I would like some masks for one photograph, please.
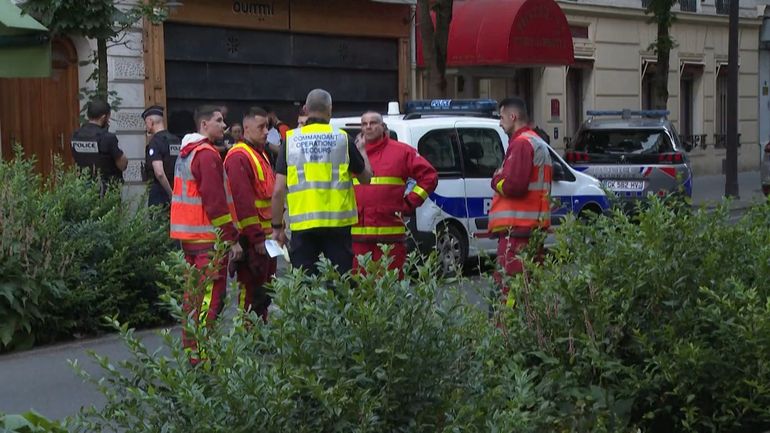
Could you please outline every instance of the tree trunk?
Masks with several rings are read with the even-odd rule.
[[[670,61],[670,52],[672,44],[670,33],[670,27],[669,20],[658,20],[657,45],[657,60],[656,67],[653,79],[653,89],[654,99],[653,108],[663,110],[667,109],[667,103],[669,95],[668,88],[668,80]]]
[[[435,0],[432,8],[430,0],[419,0],[420,26],[423,48],[423,57],[428,77],[427,98],[441,98],[447,96],[447,89],[446,70],[449,27],[452,17],[453,0]],[[436,22],[434,26],[431,14],[431,8],[436,14]]]
[[[102,98],[106,101],[108,98],[108,68],[107,45],[107,40],[103,38],[97,38],[97,67],[98,71],[97,82],[97,97]]]

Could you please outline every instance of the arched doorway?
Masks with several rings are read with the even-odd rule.
[[[48,78],[21,78],[0,79],[0,122],[3,159],[12,157],[14,143],[20,143],[26,155],[37,157],[39,171],[45,175],[51,172],[55,156],[59,156],[67,163],[72,163],[72,157],[69,145],[70,137],[78,125],[79,106],[78,101],[78,64],[77,51],[69,39],[57,38],[52,41],[52,75]]]

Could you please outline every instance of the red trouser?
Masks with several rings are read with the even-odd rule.
[[[191,314],[197,325],[201,320],[208,326],[212,326],[222,309],[226,292],[228,259],[226,256],[209,276],[213,281],[195,293],[185,291],[184,296],[183,310],[186,318]],[[209,249],[195,252],[185,252],[185,260],[200,270],[204,269],[211,261]],[[193,352],[197,350],[197,344],[195,340],[186,334],[183,327],[182,343],[184,348]],[[199,355],[191,355],[192,362],[197,362]]]
[[[380,260],[384,254],[378,243],[368,242],[357,242],[353,241],[354,263],[354,272],[364,273],[358,262],[358,256],[363,255],[367,253],[371,253],[371,259],[374,261]],[[403,279],[404,275],[404,269],[407,253],[406,244],[402,242],[389,243],[393,246],[389,254],[392,259],[391,263],[388,268],[390,270],[399,269],[399,278]]]
[[[499,266],[509,277],[523,272],[523,264],[521,260],[518,256],[528,245],[530,240],[530,236],[523,236],[501,235],[498,242],[497,257],[497,262]],[[494,275],[496,283],[500,286],[503,297],[503,302],[506,301],[509,288],[503,284],[503,279],[497,270]],[[535,261],[542,262],[543,256],[542,245]]]
[[[266,255],[258,254],[253,251],[247,253],[245,258],[238,263],[237,270],[237,279],[240,287],[239,306],[243,311],[255,311],[266,323],[267,319],[268,310],[271,300],[264,286],[275,274],[277,265],[277,260]]]

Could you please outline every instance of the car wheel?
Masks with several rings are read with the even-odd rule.
[[[590,204],[584,207],[578,214],[577,218],[584,223],[590,222],[602,214],[601,209],[594,205]]]
[[[438,231],[436,242],[436,247],[443,276],[456,276],[461,274],[463,266],[467,260],[468,254],[468,243],[467,238],[461,230],[454,225],[448,224],[441,227]]]

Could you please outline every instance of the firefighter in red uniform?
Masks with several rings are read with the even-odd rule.
[[[361,117],[362,135],[361,139],[365,140],[365,148],[374,173],[370,185],[362,185],[354,181],[359,223],[352,228],[354,254],[356,255],[355,268],[359,269],[357,256],[370,252],[373,260],[378,260],[384,255],[378,244],[392,244],[390,253],[392,260],[389,269],[399,269],[401,277],[406,257],[406,230],[403,217],[414,213],[417,207],[421,205],[436,188],[438,180],[437,172],[426,159],[417,154],[416,150],[407,144],[391,139],[387,133],[382,116],[375,112],[367,112]],[[412,190],[405,195],[406,184],[410,178],[416,182]]]
[[[238,232],[233,224],[227,202],[222,159],[212,143],[223,138],[225,123],[219,107],[205,106],[198,109],[195,117],[199,133],[188,134],[183,138],[179,156],[176,163],[170,222],[171,238],[180,240],[186,261],[200,270],[208,265],[216,237],[216,229],[221,230],[223,240],[229,244],[230,252],[216,268],[216,274],[211,276],[214,284],[194,293],[185,293],[184,312],[193,315],[195,320],[211,324],[221,311],[226,290],[228,260],[238,260],[242,254],[242,249],[238,243]],[[195,351],[198,346],[183,331],[183,344],[186,350]],[[199,359],[198,355],[191,353],[191,363],[196,364]]]
[[[509,276],[523,271],[522,263],[517,255],[528,245],[532,233],[536,230],[544,230],[550,227],[550,196],[552,176],[552,163],[548,147],[541,137],[528,126],[529,122],[525,102],[519,98],[508,98],[499,103],[500,125],[510,137],[509,144],[502,167],[495,172],[491,182],[494,193],[489,222],[490,231],[499,235],[497,255],[498,264]],[[503,285],[502,289],[503,297],[507,297],[508,288]],[[496,275],[498,283],[502,283],[500,276]]]
[[[265,246],[266,236],[272,235],[271,220],[272,215],[271,200],[275,182],[275,176],[268,157],[266,147],[268,132],[268,114],[264,109],[253,107],[243,118],[244,138],[230,149],[225,159],[224,165],[227,176],[228,186],[232,196],[231,214],[241,234],[240,241],[244,251],[244,257],[238,262],[237,273],[240,290],[239,305],[245,311],[254,311],[266,321],[270,299],[264,287],[265,283],[276,273],[276,261],[267,254]]]

